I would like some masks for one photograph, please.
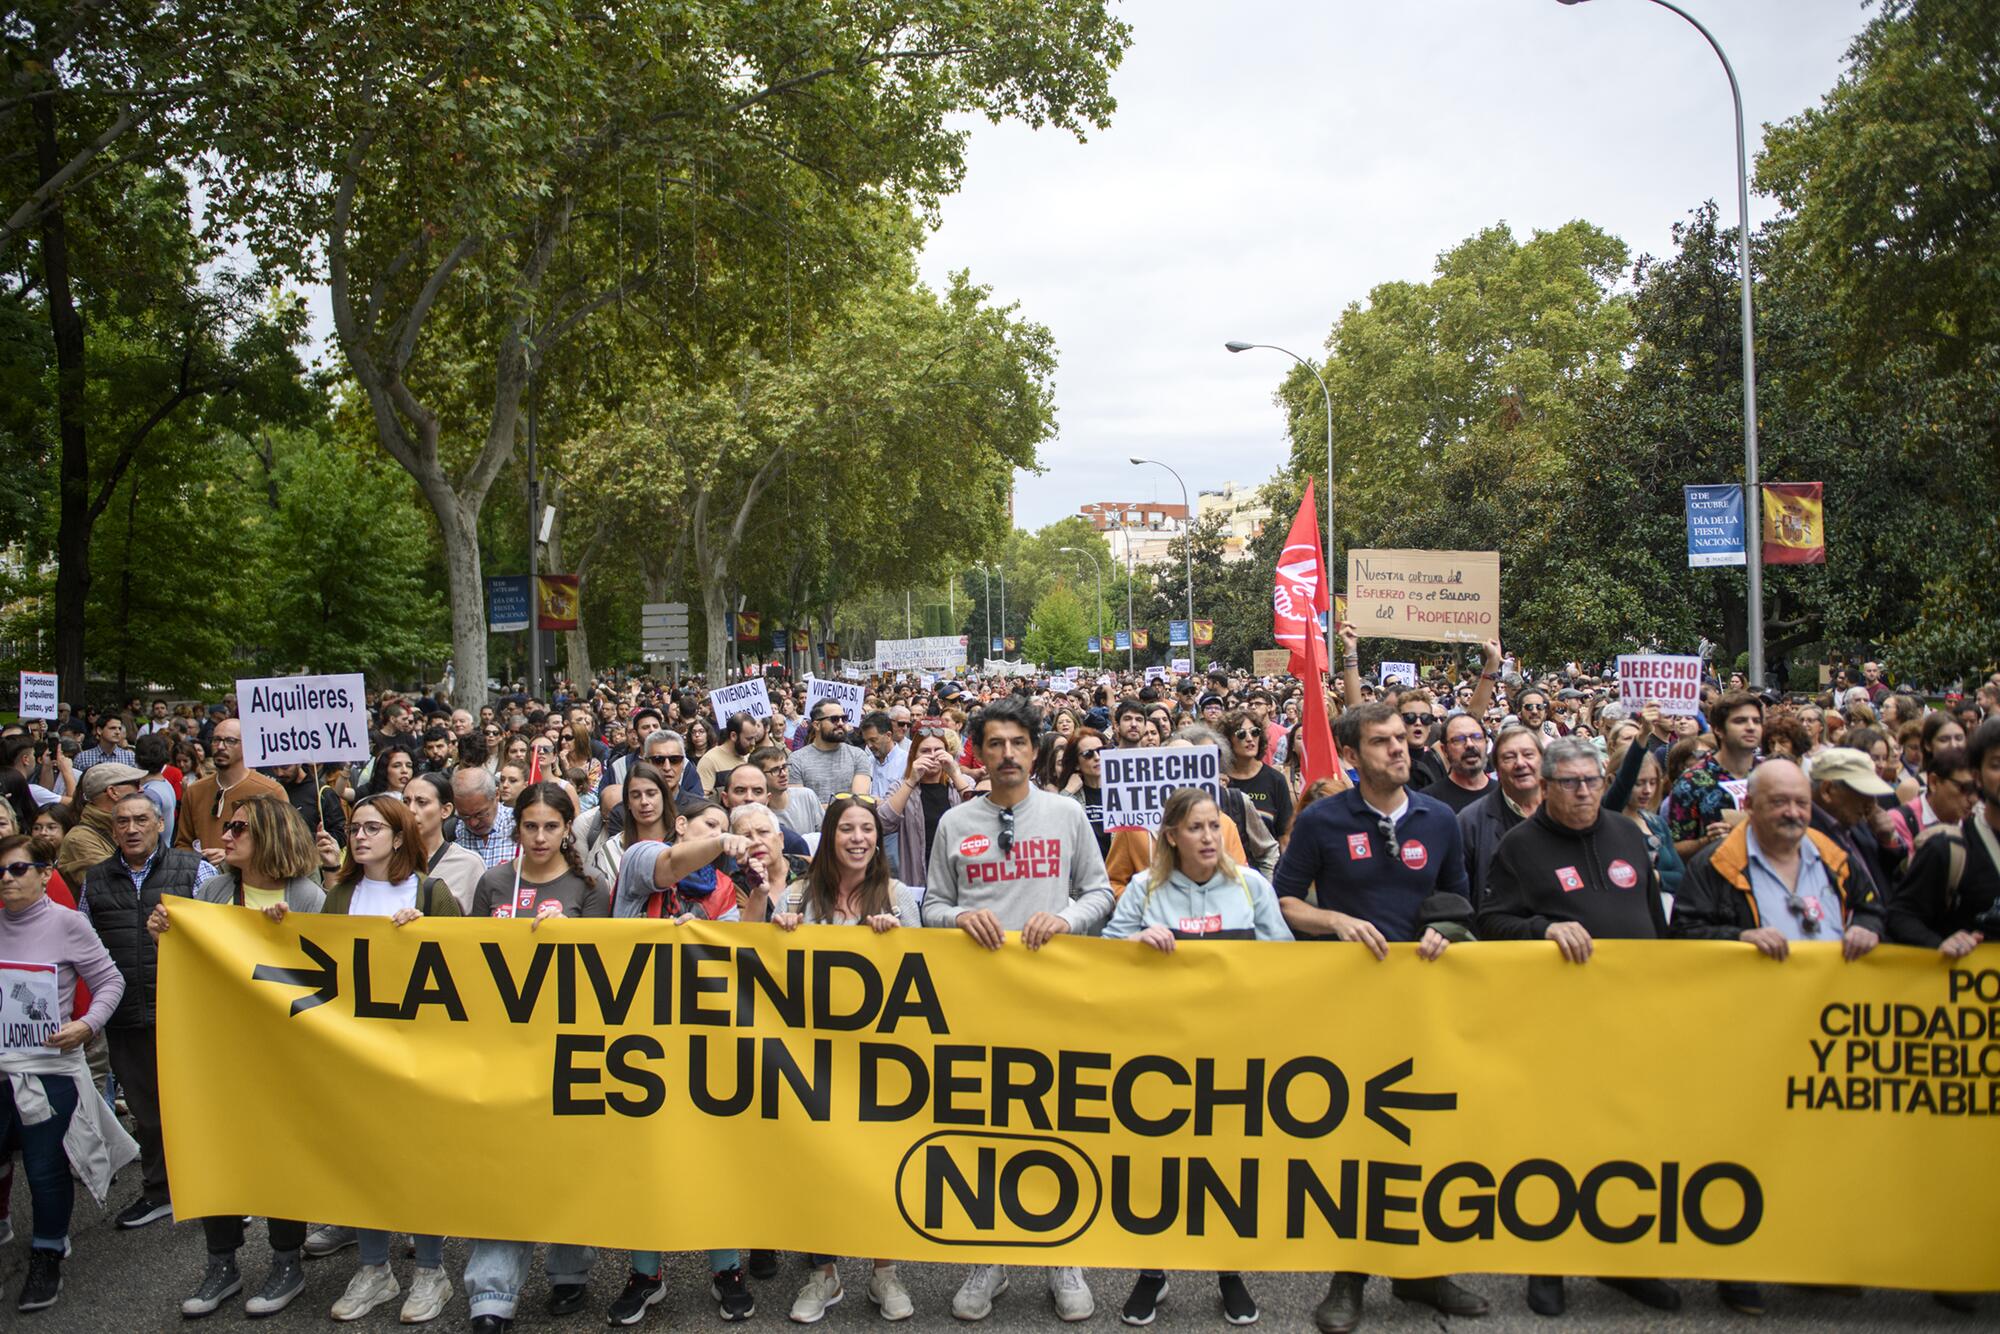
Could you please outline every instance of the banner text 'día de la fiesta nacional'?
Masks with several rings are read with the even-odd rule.
[[[297,915],[278,925],[249,910],[186,903],[161,944],[160,1057],[172,1192],[181,1215],[249,1213],[427,1233],[671,1250],[732,1243],[886,1258],[1186,1268],[1643,1275],[1971,1289],[2000,1284],[2000,947],[1948,967],[1933,953],[1889,947],[1846,965],[1834,945],[1797,947],[1782,965],[1729,943],[1601,942],[1588,965],[1564,965],[1551,944],[1463,944],[1429,964],[1401,945],[1379,964],[1358,947],[1237,942],[1186,944],[1169,957],[1134,942],[1070,939],[988,953],[958,932],[618,921],[416,921]]]

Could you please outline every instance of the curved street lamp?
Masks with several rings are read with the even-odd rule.
[[[1066,546],[1058,549],[1062,552],[1082,555],[1090,560],[1096,580],[1097,594],[1097,611],[1096,618],[1098,653],[1098,663],[1101,673],[1103,665],[1102,604],[1102,587],[1101,568],[1095,558],[1094,554],[1085,549]]]
[[[1152,465],[1161,467],[1174,476],[1182,491],[1186,529],[1184,537],[1184,552],[1186,559],[1189,664],[1192,670],[1193,656],[1193,600],[1192,549],[1194,537],[1194,515],[1184,480],[1178,472],[1170,466],[1158,460],[1130,457],[1129,462],[1136,466]],[[1171,638],[1170,634],[1168,653],[1171,660]]]
[[[1327,467],[1326,502],[1326,576],[1328,584],[1329,604],[1326,644],[1329,673],[1336,672],[1336,617],[1332,614],[1333,592],[1337,585],[1335,573],[1333,411],[1329,391],[1319,371],[1311,362],[1282,346],[1229,339],[1224,346],[1232,354],[1254,349],[1274,350],[1290,357],[1311,374],[1321,390],[1325,406]]]

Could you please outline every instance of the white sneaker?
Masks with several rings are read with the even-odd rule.
[[[401,1309],[400,1322],[407,1325],[427,1323],[440,1315],[452,1296],[453,1288],[443,1268],[415,1269],[409,1294]]]
[[[906,1288],[899,1276],[895,1265],[874,1268],[868,1288],[868,1298],[878,1307],[883,1320],[898,1321],[909,1318],[913,1313],[913,1304]]]
[[[388,1264],[360,1266],[341,1297],[330,1309],[333,1320],[346,1322],[360,1319],[379,1306],[399,1295],[401,1288]]]
[[[1005,1266],[983,1265],[972,1269],[954,1297],[952,1306],[953,1316],[963,1320],[974,1321],[986,1318],[991,1312],[994,1300],[1008,1288],[1009,1282]]]
[[[844,1289],[837,1273],[829,1274],[822,1269],[814,1268],[796,1295],[790,1311],[790,1319],[798,1323],[807,1324],[816,1323],[823,1318],[828,1308],[838,1304],[844,1296]]]
[[[1082,1269],[1075,1267],[1051,1267],[1048,1272],[1049,1289],[1059,1318],[1067,1322],[1076,1322],[1089,1319],[1094,1313],[1094,1297],[1083,1276]]]

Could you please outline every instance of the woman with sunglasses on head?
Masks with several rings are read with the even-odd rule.
[[[1184,787],[1167,799],[1149,866],[1132,877],[1103,932],[1105,939],[1136,939],[1163,953],[1172,953],[1180,940],[1231,940],[1293,941],[1270,882],[1255,869],[1238,864],[1226,851],[1230,824],[1207,792]],[[1169,1284],[1163,1270],[1142,1270],[1120,1315],[1124,1323],[1143,1326],[1152,1323]],[[1233,1325],[1247,1325],[1259,1319],[1258,1307],[1238,1273],[1218,1273],[1224,1318]]]
[[[324,865],[330,851],[337,857],[321,912],[329,914],[385,916],[398,928],[427,916],[450,918],[464,915],[447,882],[426,872],[426,856],[418,819],[405,801],[384,793],[358,799],[348,823],[348,844],[344,857],[323,830],[317,838]],[[305,1249],[311,1255],[328,1255],[348,1244],[349,1236],[359,1244],[359,1267],[330,1314],[337,1321],[356,1321],[401,1293],[389,1261],[390,1233],[333,1226],[316,1229],[307,1239]],[[451,1296],[451,1286],[442,1269],[442,1238],[415,1235],[415,1274],[399,1319],[407,1325],[434,1320]],[[282,921],[283,908],[265,910]]]
[[[891,874],[882,846],[881,808],[874,796],[837,793],[825,814],[818,846],[805,879],[791,888],[792,910],[778,913],[772,920],[787,932],[804,925],[866,925],[877,933],[921,924],[916,894]],[[812,1254],[806,1258],[815,1268],[796,1295],[789,1317],[797,1323],[816,1323],[845,1296],[834,1255]],[[876,1259],[867,1294],[886,1321],[904,1320],[914,1312],[910,1297],[893,1261]],[[941,747],[934,736],[922,740]]]
[[[17,1310],[45,1310],[58,1300],[74,1200],[72,1164],[101,1204],[113,1173],[137,1156],[138,1148],[100,1098],[81,1048],[100,1032],[123,997],[125,979],[87,919],[48,900],[46,889],[56,850],[52,845],[15,832],[0,839],[0,958],[9,962],[0,972],[8,987],[32,993],[47,1031],[41,1046],[0,1052],[0,1145],[18,1141],[29,1186],[31,1247]],[[81,1014],[74,1009],[79,980],[90,987],[90,1004]],[[31,1121],[27,1107],[40,1108]]]
[[[235,804],[221,830],[223,865],[218,874],[197,885],[192,896],[198,901],[252,907],[279,921],[289,911],[319,913],[327,896],[314,876],[319,860],[310,831],[288,799],[254,795]],[[184,1318],[210,1315],[243,1288],[236,1257],[245,1240],[244,1218],[234,1214],[201,1219],[207,1250],[206,1267],[196,1291],[181,1303]],[[301,1254],[308,1228],[303,1221],[273,1218],[266,1221],[273,1255],[270,1272],[261,1288],[245,1305],[251,1316],[271,1315],[287,1307],[305,1288]],[[156,941],[171,927],[171,910],[165,898],[151,913],[146,927]]]

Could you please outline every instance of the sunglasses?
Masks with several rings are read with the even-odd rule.
[[[48,869],[52,863],[37,861],[21,861],[0,865],[0,878],[17,878],[25,876],[31,871]]]
[[[1428,714],[1406,712],[1401,715],[1402,720],[1409,726],[1427,726],[1432,720],[1432,716]]]
[[[1234,739],[1253,740],[1257,739],[1258,733],[1252,729],[1245,728],[1236,730],[1231,734]]]
[[[870,807],[874,807],[880,805],[876,797],[866,794],[860,794],[849,791],[842,791],[834,794],[833,801],[851,800]]]
[[[1003,859],[1009,856],[1015,835],[1015,815],[1013,807],[1005,807],[1000,810],[999,852]]]
[[[1554,785],[1562,788],[1568,792],[1579,795],[1584,793],[1596,791],[1604,785],[1605,779],[1600,776],[1571,776],[1567,777],[1557,777],[1550,780]]]
[[[240,837],[248,831],[249,827],[248,822],[243,820],[233,820],[221,825],[221,831],[224,835]]]

